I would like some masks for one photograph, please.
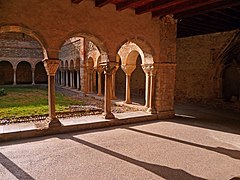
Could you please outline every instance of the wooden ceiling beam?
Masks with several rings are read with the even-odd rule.
[[[147,13],[145,12],[150,12],[158,10],[164,10],[162,9],[166,8],[180,4],[184,2],[192,1],[190,0],[176,0],[178,1],[174,0],[159,0],[161,1],[156,1],[152,2],[140,7],[135,9],[135,13],[139,15],[140,14]]]
[[[142,6],[146,4],[155,1],[153,0],[128,0],[126,1],[122,1],[124,2],[117,3],[116,9],[119,11],[121,11],[127,8],[136,7]]]
[[[200,15],[206,13],[210,13],[208,12],[224,9],[230,7],[232,7],[240,5],[240,1],[238,0],[229,0],[227,1],[221,1],[208,5],[196,8],[181,12],[174,14],[174,18],[179,19],[181,18],[185,18],[193,16]]]
[[[102,7],[107,4],[112,2],[114,0],[95,0],[95,6],[98,7]]]
[[[197,8],[208,5],[214,3],[218,2],[220,0],[193,0],[195,1],[191,0],[193,1],[187,1],[186,3],[182,3],[178,5],[176,5],[173,7],[165,8],[164,10],[156,11],[152,12],[152,17],[164,16],[169,14],[173,14],[182,12],[196,8]]]
[[[82,1],[84,0],[72,0],[72,3],[78,4]]]

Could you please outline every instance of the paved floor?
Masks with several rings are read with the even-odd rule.
[[[177,110],[178,118],[150,123],[145,123],[130,125],[78,133],[72,133],[33,139],[17,141],[6,143],[0,143],[0,179],[45,179],[107,179],[172,179],[176,180],[201,179],[207,179],[226,180],[236,177],[240,177],[240,138],[239,113],[218,111],[209,110],[201,107],[187,106],[181,105]]]

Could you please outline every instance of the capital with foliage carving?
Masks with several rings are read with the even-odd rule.
[[[43,60],[44,66],[48,76],[55,76],[57,70],[60,63],[60,60],[58,59],[45,59]]]

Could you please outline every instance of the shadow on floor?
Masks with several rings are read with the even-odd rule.
[[[18,179],[27,180],[33,180],[35,179],[28,174],[28,173],[23,170],[12,161],[3,154],[0,151],[0,161],[2,165]]]
[[[228,156],[235,159],[239,159],[240,161],[240,151],[236,150],[232,150],[220,147],[212,147],[199,144],[186,141],[170,137],[162,135],[156,134],[150,132],[144,131],[138,129],[130,128],[125,128],[125,129],[136,132],[151,136],[160,138],[176,142],[181,143],[187,145],[193,146],[204,149]]]
[[[86,146],[94,149],[122,160],[140,167],[157,175],[163,178],[168,179],[173,179],[184,180],[188,179],[195,180],[203,180],[204,178],[199,177],[192,175],[185,171],[180,169],[174,169],[169,167],[156,164],[153,164],[137,160],[121,154],[116,152],[97,145],[77,138],[72,136],[69,136],[69,139],[82,144]]]

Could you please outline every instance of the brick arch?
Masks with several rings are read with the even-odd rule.
[[[43,62],[39,61],[41,62],[38,62],[35,66],[35,77],[34,75],[35,79],[35,83],[38,84],[47,84],[48,79],[47,76],[46,70],[45,70]]]
[[[12,66],[11,62],[3,60],[0,60],[0,84],[4,85],[5,84],[13,84],[13,64]]]
[[[0,33],[4,33],[13,32],[23,33],[30,36],[38,41],[42,48],[44,57],[46,59],[48,58],[48,54],[46,48],[47,50],[47,45],[45,41],[42,36],[30,29],[26,27],[14,25],[2,25],[4,26],[0,26]]]
[[[152,54],[149,53],[140,48],[136,43],[129,41],[127,41],[121,46],[117,53],[120,57],[122,61],[122,64],[136,64],[136,62],[134,63],[128,61],[131,59],[137,59],[138,55],[139,54],[141,58],[142,62],[142,64],[152,64],[154,63]],[[147,49],[148,51],[151,49]]]
[[[16,75],[17,84],[31,84],[32,82],[32,71],[31,64],[29,62],[25,61],[22,61],[17,64]]]

